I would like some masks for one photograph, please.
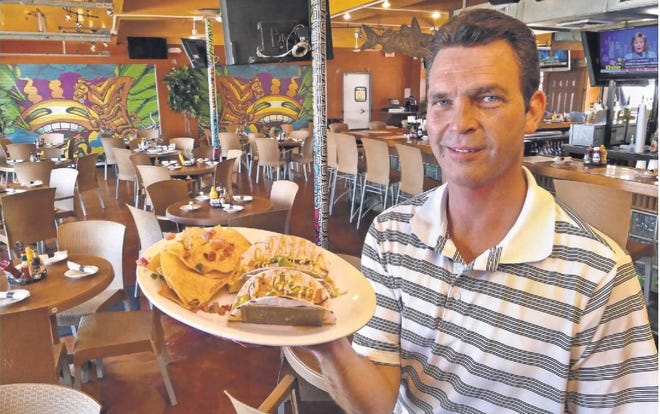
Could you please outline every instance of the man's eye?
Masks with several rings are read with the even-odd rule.
[[[484,96],[481,98],[483,102],[488,103],[493,103],[501,101],[499,100],[501,99],[497,96],[491,95],[486,95],[488,96]]]
[[[439,99],[434,102],[434,105],[439,106],[446,106],[450,104],[450,100],[446,99]]]

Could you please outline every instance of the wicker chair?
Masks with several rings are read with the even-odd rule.
[[[91,154],[77,158],[76,168],[79,172],[77,190],[81,209],[84,216],[87,216],[87,212],[83,197],[83,193],[94,190],[96,191],[101,207],[105,209],[105,205],[102,193],[97,180],[96,173],[96,163],[98,158],[98,154]]]
[[[94,399],[83,392],[59,385],[38,383],[19,383],[15,384],[0,385],[0,412],[4,414],[22,414],[26,413],[35,414],[97,414],[101,412],[101,405]]]

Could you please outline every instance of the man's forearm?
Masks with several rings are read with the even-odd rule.
[[[319,361],[328,392],[339,405],[348,413],[368,414],[373,413],[392,413],[397,397],[400,380],[400,369],[396,367],[377,365],[355,352],[346,338],[337,341],[310,348]]]

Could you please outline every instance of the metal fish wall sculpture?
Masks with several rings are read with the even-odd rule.
[[[365,43],[361,46],[361,50],[373,49],[377,45],[381,45],[384,52],[387,53],[398,52],[411,57],[422,58],[426,57],[430,49],[433,36],[429,34],[422,33],[420,26],[416,18],[413,18],[410,26],[401,25],[399,32],[388,28],[379,34],[373,29],[366,25],[362,25],[362,29],[367,37]]]

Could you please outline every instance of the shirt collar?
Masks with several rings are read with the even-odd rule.
[[[476,270],[494,270],[500,264],[532,262],[547,258],[552,252],[555,225],[554,200],[550,193],[538,186],[533,176],[525,166],[523,168],[527,184],[526,197],[521,211],[516,221],[504,238],[495,246],[480,255],[468,266]],[[416,210],[410,221],[412,232],[425,244],[437,252],[454,260],[460,260],[456,247],[447,235],[446,188],[446,183],[427,195],[426,201]]]

